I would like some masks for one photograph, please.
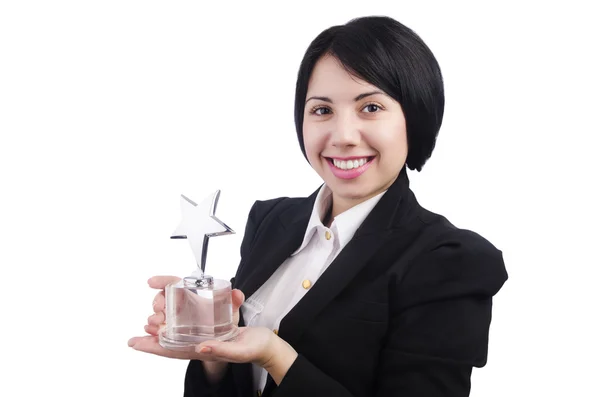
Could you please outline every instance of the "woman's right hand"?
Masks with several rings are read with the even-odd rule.
[[[133,349],[165,357],[190,360],[192,359],[204,361],[206,371],[209,379],[216,380],[214,375],[218,376],[227,363],[221,362],[210,362],[215,360],[214,357],[194,352],[186,352],[174,351],[163,348],[158,342],[158,333],[165,323],[165,287],[171,283],[178,282],[180,278],[172,276],[156,276],[149,279],[148,283],[151,288],[160,290],[156,295],[152,303],[153,313],[148,319],[148,323],[143,327],[148,336],[130,338],[128,345]],[[233,321],[236,326],[239,322],[239,309],[244,301],[244,295],[240,290],[234,289],[232,293]]]

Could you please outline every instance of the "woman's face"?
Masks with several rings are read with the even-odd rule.
[[[384,191],[392,184],[405,163],[408,149],[407,144],[405,120],[400,104],[376,87],[349,74],[335,57],[326,56],[318,61],[313,71],[309,82],[304,116],[303,135],[306,152],[309,162],[333,192],[334,204],[334,212],[339,213]]]

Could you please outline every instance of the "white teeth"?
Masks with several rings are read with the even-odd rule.
[[[360,158],[362,159],[348,160],[348,161],[333,159],[333,162],[336,167],[345,170],[356,168],[360,167],[367,163],[367,158]]]

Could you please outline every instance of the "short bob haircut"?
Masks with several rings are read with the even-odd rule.
[[[303,140],[303,124],[306,98],[310,76],[318,60],[325,55],[332,55],[354,76],[379,88],[401,105],[406,121],[408,148],[406,164],[410,169],[420,171],[432,154],[442,121],[445,103],[443,81],[439,65],[432,52],[419,36],[410,29],[392,18],[381,16],[369,16],[353,19],[344,25],[333,26],[320,33],[312,42],[306,51],[298,72],[295,99],[295,123],[298,138],[302,152],[308,161]]]

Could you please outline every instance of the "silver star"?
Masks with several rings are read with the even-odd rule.
[[[220,190],[217,191],[203,200],[199,205],[182,194],[180,199],[182,214],[182,218],[181,222],[170,238],[175,239],[188,239],[196,260],[198,266],[204,275],[206,262],[208,243],[210,237],[234,234],[233,230],[221,221],[214,215],[220,194]]]

